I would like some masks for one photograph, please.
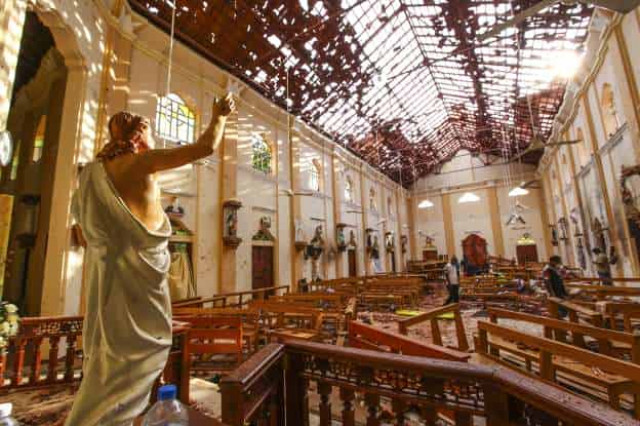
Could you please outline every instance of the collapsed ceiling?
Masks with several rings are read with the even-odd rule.
[[[481,156],[487,162],[503,157],[509,158],[524,150],[534,135],[544,138],[549,134],[553,119],[562,101],[568,73],[579,61],[592,9],[578,3],[571,5],[557,3],[488,39],[479,41],[492,27],[539,2],[529,0],[176,0],[176,37],[296,116],[326,134],[405,186],[421,176],[438,171],[441,165],[462,149]],[[170,28],[172,9],[169,0],[129,0],[133,8],[166,31]]]

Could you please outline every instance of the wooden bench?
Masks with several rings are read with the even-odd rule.
[[[463,352],[468,351],[469,347],[464,325],[460,311],[460,304],[452,304],[430,310],[409,318],[398,320],[398,327],[399,333],[406,336],[408,333],[408,328],[428,321],[430,324],[432,338],[434,345],[443,346],[442,337],[439,325],[440,317],[444,314],[453,313],[454,317],[457,338],[458,344],[457,349]]]
[[[175,319],[180,320],[184,317],[221,318],[240,318],[243,328],[242,333],[245,353],[251,354],[258,350],[261,342],[265,336],[262,330],[260,322],[260,313],[257,309],[241,308],[198,308],[189,307],[185,308],[174,308],[173,315]]]
[[[402,335],[382,330],[378,328],[356,321],[352,321],[349,325],[349,329],[348,342],[351,347],[409,355],[450,360],[452,361],[467,362],[470,357],[468,353],[461,352],[456,350],[433,344],[420,342]]]
[[[566,300],[552,297],[548,299],[548,308],[549,316],[556,319],[562,319],[562,314],[564,310],[567,313],[569,321],[577,324],[582,321],[597,327],[603,327],[603,315],[599,312],[598,312],[580,304]]]
[[[521,370],[550,382],[555,382],[569,389],[607,402],[615,409],[621,409],[621,396],[630,394],[632,398],[624,398],[626,408],[634,412],[635,417],[640,419],[640,366],[629,362],[542,337],[535,336],[489,322],[481,321],[478,324],[478,334],[476,340],[476,352],[505,365]]]
[[[177,302],[173,304],[173,308],[196,307],[242,307],[254,300],[266,300],[271,295],[278,295],[278,293],[289,293],[289,288],[288,284],[283,286],[266,287],[260,289],[236,292],[215,295],[210,298],[197,298],[193,300],[182,302]]]
[[[598,353],[622,359],[630,360],[636,364],[640,364],[640,335],[617,331],[589,325],[565,321],[538,315],[533,315],[501,309],[490,308],[488,312],[490,320],[493,324],[498,324],[500,319],[507,319],[542,326],[544,337],[583,348],[587,348],[585,337],[596,343]]]
[[[199,372],[223,372],[232,370],[243,362],[243,328],[242,319],[237,317],[215,317],[193,316],[181,316],[179,320],[191,325],[188,335],[188,345],[191,358],[191,370]]]

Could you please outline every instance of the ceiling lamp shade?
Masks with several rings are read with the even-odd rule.
[[[418,208],[420,209],[424,209],[434,207],[434,203],[427,199],[425,199],[418,204]]]
[[[514,197],[528,195],[529,193],[530,192],[526,189],[519,186],[514,188],[508,193],[509,198],[510,197]]]
[[[466,192],[458,199],[458,203],[467,203],[476,202],[480,201],[480,197],[472,192]]]

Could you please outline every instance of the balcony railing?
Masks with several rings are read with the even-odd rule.
[[[629,416],[567,392],[559,388],[503,367],[491,367],[342,347],[299,341],[290,341],[283,344],[269,344],[221,381],[223,423],[235,426],[257,424],[305,426],[309,424],[310,414],[318,417],[321,426],[337,421],[345,425],[365,424],[373,426],[385,423],[404,425],[408,417],[419,418],[423,424],[488,425],[533,424],[556,425],[628,425],[637,424]]]

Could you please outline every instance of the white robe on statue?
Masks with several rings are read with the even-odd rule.
[[[151,231],[131,213],[112,184],[102,163],[96,162],[86,166],[80,178],[80,184],[73,201],[73,212],[83,231],[87,244],[85,260],[87,295],[83,335],[83,378],[71,412],[65,424],[69,426],[116,425],[128,425],[142,412],[148,403],[151,389],[166,363],[172,340],[170,299],[166,276],[170,263],[167,240],[171,234],[171,227],[167,216],[159,230]]]

